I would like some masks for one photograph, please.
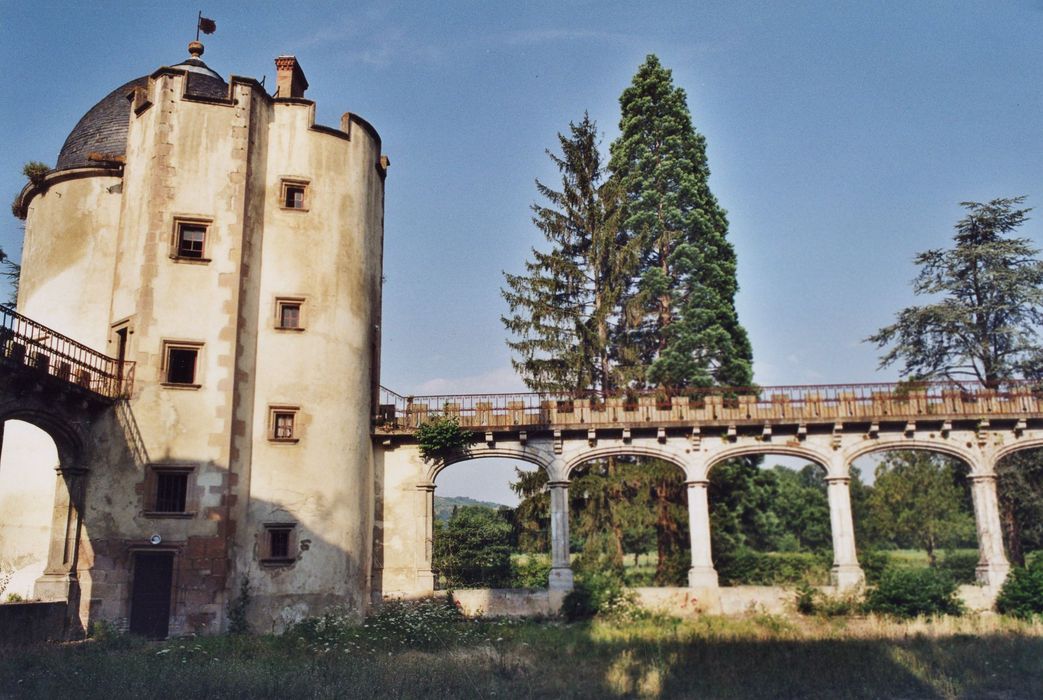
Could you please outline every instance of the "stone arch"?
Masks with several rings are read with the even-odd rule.
[[[0,424],[9,420],[21,420],[42,430],[51,437],[57,450],[60,464],[63,469],[77,468],[82,469],[86,467],[83,458],[88,439],[85,416],[77,420],[65,415],[53,406],[45,407],[36,406],[32,403],[20,399],[0,403]]]
[[[23,421],[43,431],[53,441],[59,464],[52,504],[39,504],[51,511],[50,538],[43,575],[36,579],[33,596],[48,601],[67,601],[67,613],[73,621],[79,608],[79,589],[76,576],[83,528],[88,471],[91,422],[108,404],[70,400],[65,397],[27,392],[13,392],[9,389],[0,393],[0,422],[11,420]]]
[[[648,457],[662,460],[677,466],[686,475],[686,479],[691,478],[688,467],[684,459],[670,450],[636,445],[626,445],[624,446],[609,446],[584,450],[567,461],[562,471],[562,478],[568,480],[575,469],[587,462],[597,459],[611,457]]]
[[[554,476],[551,466],[543,456],[535,451],[526,448],[496,447],[494,448],[483,448],[479,450],[469,450],[442,460],[434,461],[427,469],[425,485],[433,486],[438,475],[449,466],[463,462],[486,458],[497,458],[514,459],[532,464],[543,469],[552,480]]]
[[[745,456],[762,455],[783,455],[796,457],[808,460],[820,467],[828,474],[830,474],[830,457],[810,447],[781,445],[768,443],[754,445],[744,445],[727,448],[713,455],[706,463],[704,473],[700,478],[707,478],[713,468],[728,460]]]
[[[1005,445],[997,450],[994,456],[993,465],[994,470],[1001,460],[1019,452],[1036,449],[1043,449],[1043,438],[1036,439],[1029,439],[1017,442],[1009,445]]]
[[[871,454],[895,451],[924,451],[942,454],[956,458],[968,468],[970,475],[977,475],[984,466],[980,458],[971,452],[948,443],[922,440],[904,440],[900,442],[865,443],[844,454],[844,468],[847,473],[855,460]]]

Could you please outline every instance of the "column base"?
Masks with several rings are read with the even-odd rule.
[[[997,589],[1001,587],[1006,579],[1010,569],[1009,563],[997,563],[981,565],[977,566],[975,572],[978,584],[984,586]]]
[[[717,571],[712,567],[690,567],[688,574],[688,588],[717,588],[719,585]]]
[[[34,581],[34,598],[44,602],[65,602],[69,600],[71,591],[77,581],[67,573],[50,574],[45,573]]]
[[[572,570],[568,567],[555,567],[550,570],[548,585],[549,590],[558,590],[571,591],[574,587],[574,579]]]
[[[837,592],[844,592],[861,590],[865,584],[865,578],[864,573],[860,566],[856,565],[834,565],[831,569],[830,575],[832,585],[836,588]]]

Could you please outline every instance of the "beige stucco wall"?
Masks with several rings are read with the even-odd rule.
[[[108,308],[110,303],[120,206],[120,178],[95,171],[89,177],[72,177],[71,172],[54,179],[45,193],[36,195],[28,208],[22,254],[22,270],[19,287],[18,310],[38,322],[55,329],[98,351],[105,352],[108,339]]]
[[[393,597],[414,597],[431,593],[431,582],[418,579],[418,572],[423,566],[425,552],[429,552],[432,542],[426,542],[428,535],[428,523],[433,514],[426,513],[432,494],[417,487],[427,482],[428,465],[423,462],[416,446],[404,445],[387,450],[377,441],[374,446],[375,459],[376,507],[377,518],[374,530],[375,547],[377,551],[373,574],[375,595]]]
[[[263,236],[257,304],[256,366],[250,378],[255,388],[251,425],[250,507],[237,558],[237,568],[251,576],[257,626],[274,629],[335,604],[362,612],[367,604],[371,564],[372,478],[370,427],[371,378],[375,370],[370,352],[379,323],[383,201],[383,183],[377,168],[380,142],[355,123],[349,139],[310,129],[315,113],[311,104],[276,101],[268,132]],[[297,527],[297,561],[289,566],[265,567],[258,563],[265,523],[294,522]],[[270,406],[298,406],[296,443],[281,443],[270,440]],[[276,298],[302,299],[302,331],[276,329]],[[280,189],[284,178],[308,181],[305,211],[283,209]]]

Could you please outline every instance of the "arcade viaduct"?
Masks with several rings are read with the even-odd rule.
[[[761,454],[790,455],[820,465],[826,474],[834,554],[832,582],[840,590],[860,587],[864,580],[857,556],[849,493],[849,467],[858,457],[890,450],[927,450],[958,459],[969,467],[979,547],[978,582],[993,593],[1009,572],[1002,539],[996,488],[996,467],[1002,459],[1022,450],[1043,448],[1043,389],[1037,384],[1011,382],[991,389],[939,383],[766,387],[749,390],[714,388],[666,398],[654,395],[600,399],[580,399],[533,394],[405,397],[383,389],[372,431],[374,469],[372,598],[430,595],[433,591],[432,548],[435,480],[440,471],[460,461],[497,456],[529,463],[546,470],[550,490],[552,562],[549,589],[570,590],[568,489],[572,471],[588,461],[615,456],[653,457],[675,465],[685,473],[692,557],[688,580],[690,589],[718,589],[712,556],[707,488],[711,469],[728,459]],[[107,357],[6,308],[0,311],[0,421],[22,419],[44,429],[55,440],[59,462],[48,565],[38,587],[50,600],[74,599],[85,480],[95,461],[90,453],[117,430],[135,450],[134,422],[122,408],[131,391],[134,363]],[[477,442],[466,450],[432,462],[421,458],[414,429],[436,415],[451,417],[476,434]]]
[[[708,478],[713,467],[732,458],[770,453],[793,456],[822,466],[827,483],[834,556],[832,579],[838,590],[856,588],[865,581],[857,557],[849,494],[850,464],[861,456],[892,450],[928,450],[961,460],[969,468],[980,556],[977,573],[979,583],[995,591],[1009,571],[1002,538],[996,488],[996,467],[1003,458],[1022,450],[1043,447],[1043,391],[1027,384],[1011,383],[995,389],[967,389],[944,383],[769,387],[747,390],[717,388],[670,398],[652,396],[580,400],[533,394],[404,397],[385,389],[374,431],[377,483],[374,588],[387,594],[420,595],[433,591],[432,552],[433,496],[437,474],[455,462],[495,456],[526,462],[546,470],[550,490],[552,562],[550,589],[572,588],[568,546],[568,490],[571,472],[587,461],[615,456],[651,457],[677,465],[685,474],[691,542],[690,588],[715,589],[718,583],[710,545]],[[414,434],[415,427],[437,414],[458,419],[460,425],[477,433],[478,442],[467,450],[434,462],[422,460]]]

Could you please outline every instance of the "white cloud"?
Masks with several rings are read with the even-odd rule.
[[[428,380],[419,385],[412,395],[435,395],[477,393],[500,393],[523,392],[528,391],[521,379],[511,367],[500,367],[481,374],[455,377],[440,377]]]

